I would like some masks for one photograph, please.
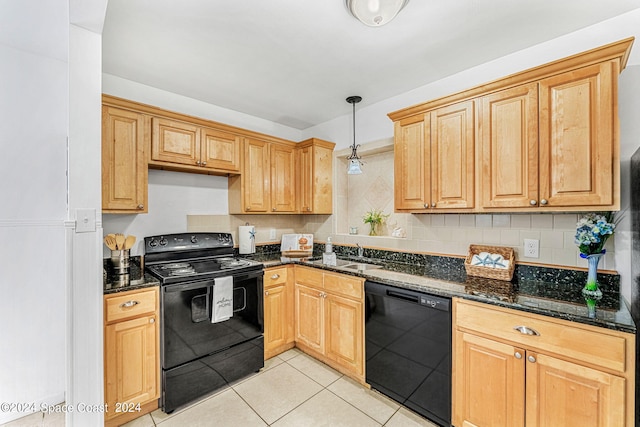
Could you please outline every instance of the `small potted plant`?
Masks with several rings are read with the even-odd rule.
[[[388,214],[384,214],[382,210],[374,209],[370,209],[363,217],[363,222],[370,225],[370,231],[369,235],[374,236],[378,235],[379,231],[379,226],[383,224],[390,215]]]

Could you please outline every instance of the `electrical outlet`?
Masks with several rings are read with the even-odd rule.
[[[274,240],[276,239],[276,230],[275,228],[271,228],[270,231],[269,239],[273,241]]]
[[[533,239],[524,239],[524,256],[530,258],[539,258],[539,240]]]

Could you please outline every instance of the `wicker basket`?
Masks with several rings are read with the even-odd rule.
[[[515,268],[515,254],[513,248],[508,247],[477,245],[470,245],[468,253],[464,263],[467,275],[487,278],[492,279],[509,281],[512,279]],[[481,252],[485,252],[502,255],[504,259],[509,261],[509,267],[505,269],[472,265],[471,261],[474,255],[480,254]]]

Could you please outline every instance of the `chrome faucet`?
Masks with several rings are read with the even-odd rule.
[[[364,251],[363,247],[359,244],[358,243],[356,244],[358,251],[358,257],[361,258],[363,257],[363,251]]]

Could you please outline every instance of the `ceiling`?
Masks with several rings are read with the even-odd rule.
[[[103,34],[103,72],[301,130],[351,112],[351,105],[344,101],[348,95],[359,95],[364,98],[358,108],[398,95],[455,73],[574,31],[640,7],[639,0],[412,0],[392,22],[382,27],[366,27],[349,14],[343,0],[109,0]]]

